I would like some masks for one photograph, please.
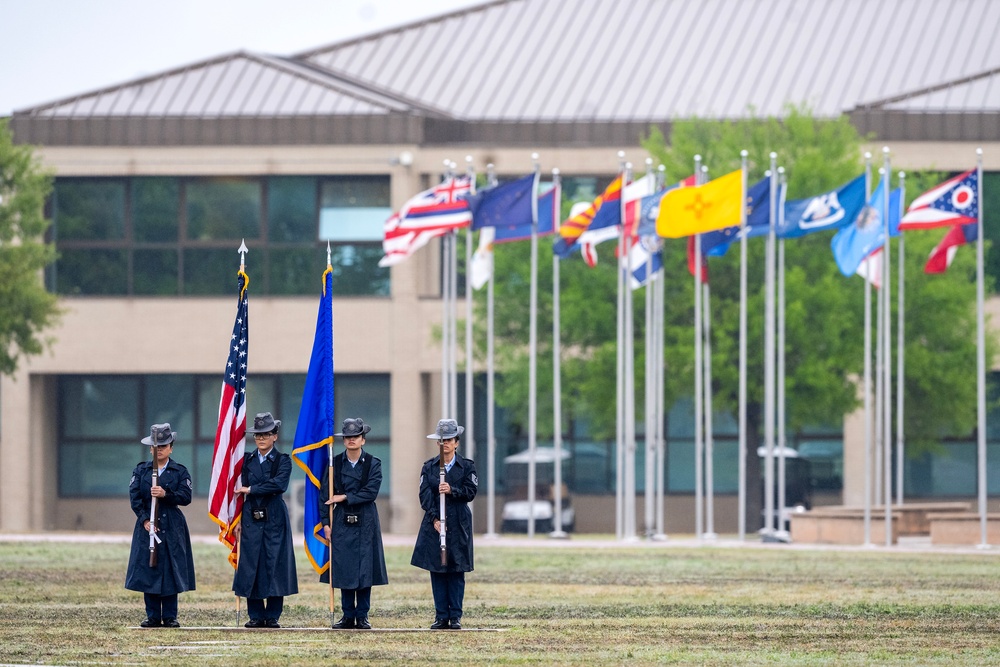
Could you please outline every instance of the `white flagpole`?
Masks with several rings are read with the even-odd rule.
[[[777,153],[770,152],[770,212],[769,231],[766,249],[765,284],[765,325],[764,376],[765,380],[764,407],[765,468],[764,473],[765,496],[764,500],[765,520],[762,536],[767,541],[775,531],[774,515],[775,486],[774,481],[774,451],[775,399],[774,395],[775,381],[774,353],[775,347],[774,311],[775,257],[775,232],[777,189]]]
[[[896,466],[896,496],[898,505],[902,505],[904,501],[904,399],[904,359],[905,355],[904,318],[905,309],[904,298],[905,259],[904,248],[904,234],[900,233],[898,237],[898,249],[899,261],[897,296],[898,300],[897,329],[897,403]],[[905,208],[905,171],[900,171],[898,175],[901,191],[899,217],[902,218]]]
[[[644,473],[644,502],[645,536],[650,539],[655,533],[655,475],[657,434],[656,423],[656,393],[658,388],[656,378],[656,356],[655,352],[657,329],[655,310],[654,285],[652,272],[653,262],[653,252],[648,252],[646,263],[645,310],[646,323],[645,330],[645,380],[644,384],[645,400]],[[647,158],[645,179],[653,179],[652,158]],[[637,239],[639,220],[635,221]]]
[[[652,539],[661,541],[667,539],[664,529],[664,498],[665,436],[664,427],[665,421],[664,392],[665,388],[664,363],[665,325],[664,321],[665,299],[665,279],[662,271],[656,285],[654,313],[654,321],[657,327],[657,334],[655,340],[654,371],[656,379],[655,409],[656,451],[655,463],[656,467],[656,497],[655,501],[656,521],[656,531]],[[665,166],[661,164],[658,168],[658,176],[654,191],[658,191],[663,185],[665,173]]]
[[[536,466],[535,458],[537,449],[537,354],[538,258],[537,209],[537,199],[533,200],[532,208],[531,261],[529,319],[529,379],[528,428],[529,452],[528,475],[528,499],[529,513],[527,529],[527,535],[530,539],[535,534]],[[534,182],[536,190],[539,174],[538,153],[532,153],[531,157],[534,164]]]
[[[467,226],[465,265],[466,269],[465,284],[466,317],[465,328],[465,417],[466,431],[467,435],[465,449],[469,458],[475,459],[474,415],[473,338],[473,292],[471,282],[470,269],[472,261],[472,225]],[[476,192],[473,158],[466,155],[467,171],[471,186],[470,193]]]
[[[621,255],[623,251],[622,236],[618,238],[619,252],[617,276],[616,347],[616,498],[616,537],[619,541],[625,537],[625,501],[624,478],[625,463],[624,458],[625,438],[624,433],[625,411],[624,364],[624,296],[621,287]],[[618,151],[619,174],[624,175],[624,151]]]
[[[876,321],[874,345],[874,478],[873,488],[874,502],[876,508],[883,499],[883,461],[884,451],[883,428],[883,410],[884,406],[883,395],[883,356],[884,302],[882,297],[883,292],[877,289],[872,293],[875,300]],[[885,181],[886,177],[883,166],[878,171],[881,181]],[[879,273],[879,280],[883,277]],[[880,204],[880,209],[885,207]]]
[[[871,288],[870,281],[864,280],[864,386],[863,390],[864,406],[865,455],[864,522],[864,546],[872,546],[871,535],[872,436],[871,397],[870,393],[871,385]],[[867,207],[871,192],[871,153],[866,151],[865,156],[865,205]]]
[[[625,350],[625,401],[626,413],[624,425],[625,449],[625,506],[626,510],[625,539],[631,541],[637,539],[636,530],[636,474],[635,397],[635,367],[633,299],[630,281],[629,258],[632,242],[631,238],[626,238],[623,223],[620,232],[624,249],[619,259],[619,282],[624,298],[625,309],[624,318]],[[624,224],[624,190],[632,175],[632,163],[626,163],[625,175],[622,181],[622,196],[619,202],[620,210],[620,219]]]
[[[713,540],[718,537],[714,529],[714,451],[713,424],[711,334],[711,319],[710,282],[702,282],[704,316],[703,314],[704,378],[705,460],[705,490],[706,502],[705,515],[706,525],[705,532],[702,537],[708,540]],[[702,183],[708,183],[708,166],[702,165]]]
[[[458,234],[457,229],[451,232],[452,242],[450,296],[450,324],[451,328],[450,337],[450,397],[451,401],[448,414],[453,418],[457,415],[457,305],[457,287],[458,267],[457,244]],[[457,168],[457,163],[452,163],[452,172]]]
[[[738,408],[738,535],[740,541],[745,540],[746,532],[747,480],[747,378],[747,239],[746,234],[747,208],[744,204],[740,209],[740,225],[741,229],[740,250],[740,296],[739,319],[739,375]],[[747,175],[748,150],[741,150],[741,201],[747,201]]]
[[[441,380],[441,418],[448,418],[451,402],[450,362],[451,334],[449,301],[451,294],[450,281],[452,276],[450,268],[451,264],[452,241],[453,233],[448,232],[442,237],[441,278],[442,304],[442,357]],[[444,161],[445,173],[444,178],[448,180],[451,176],[449,159]]]
[[[883,349],[882,355],[883,363],[883,420],[884,470],[885,546],[892,546],[892,482],[893,472],[892,468],[891,405],[891,293],[890,270],[891,262],[889,228],[889,208],[891,192],[890,185],[890,149],[883,146],[885,187],[883,193],[883,233],[884,237],[883,252],[881,297],[883,314],[883,339],[880,343]]]
[[[776,407],[777,438],[778,452],[777,499],[778,503],[776,536],[782,541],[788,541],[789,533],[785,526],[786,506],[786,406],[785,385],[786,381],[785,352],[785,239],[777,239],[777,340],[776,349],[777,379],[776,390],[777,394]],[[785,184],[785,167],[778,167],[778,193],[783,192]],[[780,193],[775,208],[780,222],[784,214]]]
[[[563,495],[562,490],[562,431],[561,398],[561,345],[560,330],[561,326],[560,303],[560,266],[561,258],[554,252],[552,256],[553,270],[553,321],[552,325],[553,341],[553,431],[555,460],[554,467],[554,529],[550,534],[551,538],[562,539],[568,537],[562,522]],[[560,211],[561,199],[560,170],[553,167],[552,172],[555,195],[555,203],[556,211]]]
[[[977,448],[978,470],[978,500],[981,529],[981,542],[978,548],[989,548],[987,537],[987,503],[986,432],[987,428],[986,411],[984,294],[984,206],[982,198],[983,184],[982,149],[977,147],[977,196],[978,210],[977,233],[977,321]]]
[[[488,471],[487,508],[487,532],[485,537],[492,538],[498,537],[496,530],[495,510],[496,470],[495,406],[494,335],[494,290],[495,260],[494,256],[494,270],[491,270],[487,286],[487,449]],[[491,186],[496,184],[494,166],[491,162],[487,167],[487,179]]]
[[[694,250],[695,267],[694,276],[694,338],[695,346],[694,355],[695,434],[695,533],[700,539],[704,532],[703,514],[704,510],[703,487],[703,458],[704,454],[703,429],[702,341],[702,318],[701,291],[702,265],[700,235],[694,235]],[[701,184],[701,155],[694,155],[696,186]]]

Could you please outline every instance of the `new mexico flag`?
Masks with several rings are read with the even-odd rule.
[[[737,170],[700,186],[677,188],[666,193],[661,201],[656,223],[656,231],[659,236],[667,238],[679,238],[721,229],[740,224],[740,209],[742,198],[742,181],[741,170]]]

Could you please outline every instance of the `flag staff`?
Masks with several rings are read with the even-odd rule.
[[[986,439],[985,360],[984,285],[984,223],[982,193],[983,171],[982,148],[977,148],[977,227],[976,277],[977,313],[977,447],[978,469],[978,500],[981,529],[981,542],[979,548],[989,548],[987,537],[987,506]]]
[[[448,417],[451,403],[450,361],[451,335],[449,300],[451,295],[450,281],[452,275],[450,271],[453,233],[446,233],[442,240],[442,255],[441,259],[442,283],[442,358],[441,381],[441,412],[442,418]],[[451,177],[450,160],[446,159],[443,161],[444,171],[444,181]]]
[[[527,529],[527,535],[530,539],[535,533],[536,468],[537,434],[537,312],[538,296],[537,291],[538,275],[537,198],[532,207],[532,226],[530,256],[529,339],[529,389],[528,412],[529,430],[528,499],[529,513]],[[531,153],[535,178],[536,185],[540,167],[538,153]]]
[[[891,263],[890,248],[889,210],[891,193],[890,188],[890,148],[883,146],[885,188],[883,190],[883,232],[884,238],[883,247],[882,286],[880,294],[883,313],[883,339],[881,343],[883,350],[883,423],[884,467],[885,541],[887,547],[892,545],[892,482],[893,472],[892,468],[891,407],[891,300],[890,267]]]
[[[905,368],[904,359],[905,355],[904,318],[905,309],[904,298],[905,259],[904,248],[904,234],[900,233],[898,237],[898,249],[899,261],[897,296],[898,300],[897,315],[897,416],[896,451],[896,496],[898,505],[902,505],[904,497],[903,481],[904,445],[904,372]],[[899,203],[900,207],[899,216],[901,220],[905,210],[905,172],[901,170],[898,174],[901,193]]]
[[[624,430],[625,452],[625,489],[624,496],[626,512],[625,517],[625,540],[632,541],[637,539],[636,530],[636,465],[635,452],[636,448],[635,425],[635,359],[633,299],[630,281],[629,261],[632,239],[625,235],[624,216],[625,187],[632,178],[632,164],[627,161],[622,182],[622,194],[619,204],[621,212],[621,246],[623,250],[619,258],[619,286],[624,300],[623,328],[625,345],[624,352],[624,399],[625,411]]]
[[[766,247],[765,282],[765,334],[764,365],[765,389],[764,396],[765,468],[764,472],[765,488],[764,506],[765,514],[765,521],[762,535],[765,541],[772,537],[775,530],[774,514],[775,502],[774,466],[775,386],[775,366],[774,362],[775,340],[774,318],[775,312],[774,298],[775,272],[774,268],[776,239],[777,163],[777,153],[770,152],[770,205],[769,228]]]
[[[561,373],[560,302],[560,268],[561,258],[557,253],[553,253],[552,258],[553,304],[552,308],[553,362],[553,434],[555,459],[554,464],[554,529],[549,536],[558,539],[568,538],[562,523],[562,426],[561,403]],[[552,168],[552,176],[556,195],[555,206],[560,207],[560,169]],[[537,206],[537,193],[535,193],[536,201],[535,206]],[[554,215],[553,226],[556,220]]]
[[[472,227],[471,222],[466,229],[466,263],[465,298],[466,304],[465,343],[465,418],[467,437],[466,449],[469,458],[475,459],[474,405],[473,398],[474,394],[473,361],[473,293],[469,270],[472,262]],[[475,174],[472,155],[466,155],[467,175],[470,182],[470,195],[476,193]]]
[[[331,409],[327,414],[328,458],[327,478],[329,494],[328,516],[331,528],[334,526],[334,511],[335,507],[331,500],[335,494],[334,481],[334,440],[333,433],[335,429],[332,420],[333,413]],[[332,532],[328,548],[329,601],[328,601],[330,622],[332,625],[335,614],[335,590],[333,580],[332,555]],[[330,307],[331,321],[331,359],[333,359],[333,306],[331,293]],[[327,270],[332,271],[332,262],[331,245],[328,240],[327,247]],[[335,385],[333,381],[334,366],[331,362],[331,387],[330,406],[334,405],[335,398],[332,394]],[[324,274],[324,292],[326,288],[326,278]]]
[[[491,270],[487,285],[487,448],[488,470],[487,507],[487,532],[485,537],[492,538],[498,537],[495,524],[496,455],[495,420],[495,398],[494,345],[494,279],[495,271]],[[496,186],[496,180],[493,163],[488,163],[487,168],[487,181],[490,186]]]
[[[624,538],[626,517],[624,483],[624,440],[625,405],[624,386],[624,346],[625,342],[624,325],[624,296],[621,288],[622,274],[621,260],[622,248],[622,237],[618,237],[619,252],[617,276],[616,345],[616,538],[620,540]],[[617,155],[619,162],[618,172],[622,177],[622,185],[624,189],[625,151],[618,151]]]
[[[777,525],[775,535],[779,541],[788,542],[790,538],[785,526],[786,504],[786,403],[785,386],[786,382],[785,329],[785,238],[777,239],[777,286],[776,378],[777,472]],[[774,208],[777,213],[776,225],[783,220],[783,207],[780,194],[784,191],[786,174],[784,166],[779,166],[777,170],[777,190],[779,195]]]
[[[655,296],[654,319],[657,326],[657,335],[655,341],[655,363],[653,367],[656,378],[655,410],[656,440],[656,498],[655,502],[656,518],[656,531],[652,539],[660,541],[668,539],[664,528],[664,469],[665,465],[664,400],[664,356],[665,334],[664,312],[665,308],[665,279],[661,278],[657,283]],[[656,184],[653,191],[658,191],[663,185],[665,178],[665,165],[661,164],[658,167]]]
[[[740,297],[739,320],[739,374],[738,407],[738,535],[740,541],[745,540],[746,530],[747,478],[747,313],[747,206],[740,206],[741,237],[740,242]],[[741,153],[741,200],[745,202],[747,198],[747,183],[748,151],[744,149]]]
[[[703,318],[704,374],[705,460],[705,486],[706,506],[705,510],[706,528],[703,538],[711,541],[718,537],[714,529],[714,447],[713,424],[711,334],[711,296],[710,281],[706,281],[700,283],[703,293],[703,303],[704,313]],[[707,166],[703,164],[701,183],[707,183],[709,179]]]
[[[646,258],[645,319],[645,380],[644,384],[645,402],[645,434],[644,441],[645,459],[644,510],[645,536],[650,539],[655,533],[655,469],[657,436],[656,421],[657,416],[656,401],[656,393],[658,386],[656,380],[656,346],[658,322],[655,316],[655,307],[653,273],[653,260],[654,252],[649,251]],[[654,177],[652,158],[646,157],[646,172],[644,177],[650,183]],[[635,219],[633,233],[638,234],[639,220]],[[652,187],[650,192],[655,191]]]
[[[864,400],[865,459],[864,512],[864,546],[868,547],[873,546],[871,542],[871,520],[872,452],[872,411],[870,391],[871,387],[871,286],[870,281],[864,280],[864,388],[863,392]],[[867,206],[871,193],[871,152],[865,152],[865,201]]]
[[[701,235],[695,234],[694,239],[695,268],[694,275],[694,378],[695,412],[695,535],[701,538],[704,532],[704,492],[703,483],[704,479],[703,464],[704,460],[702,370],[703,366],[702,349],[702,293],[701,286],[703,266],[701,251]],[[695,186],[701,185],[701,164],[702,158],[700,154],[694,156],[694,164]]]

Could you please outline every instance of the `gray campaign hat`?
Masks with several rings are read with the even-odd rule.
[[[265,433],[276,432],[279,428],[281,424],[281,420],[275,420],[272,416],[270,412],[256,413],[252,428],[247,428],[247,433]]]
[[[342,432],[336,433],[333,436],[342,437],[351,437],[361,435],[365,435],[370,432],[371,427],[360,418],[346,418],[343,422]]]
[[[150,446],[156,446],[158,447],[170,445],[174,442],[177,433],[172,431],[169,423],[155,424],[151,426],[151,434],[141,440],[141,443]]]
[[[453,419],[443,419],[438,421],[436,432],[426,436],[428,439],[439,440],[454,438],[465,431],[464,427],[457,424],[457,421]]]

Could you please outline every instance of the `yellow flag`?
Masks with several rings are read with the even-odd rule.
[[[737,170],[700,186],[677,188],[666,193],[661,201],[656,223],[656,231],[659,236],[667,238],[679,238],[721,229],[740,224],[742,193],[742,181],[741,170]]]

